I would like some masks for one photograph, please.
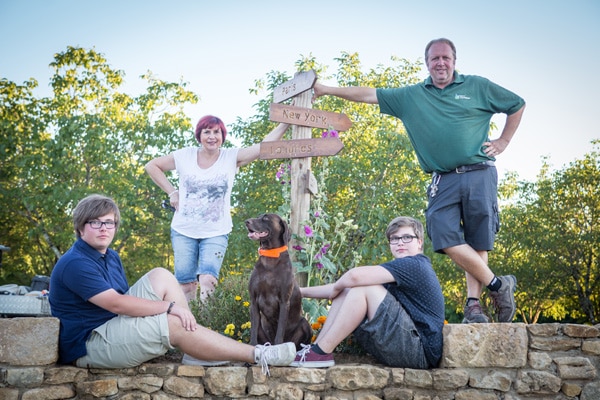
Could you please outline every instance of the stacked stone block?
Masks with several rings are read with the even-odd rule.
[[[0,320],[0,400],[95,399],[126,399],[159,400],[188,399],[288,399],[322,400],[345,399],[428,400],[515,400],[519,399],[586,400],[600,400],[600,380],[597,373],[600,363],[600,327],[571,324],[452,324],[444,326],[444,355],[438,368],[427,370],[392,368],[377,364],[341,364],[323,369],[270,367],[270,376],[263,375],[259,367],[235,363],[225,366],[207,368],[169,363],[147,363],[135,368],[121,369],[88,369],[57,365],[57,342],[59,323],[55,318],[14,318]]]

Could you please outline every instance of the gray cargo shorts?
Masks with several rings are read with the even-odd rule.
[[[364,349],[379,361],[389,366],[420,369],[428,369],[428,364],[420,336],[412,320],[402,305],[388,292],[378,308],[372,320],[365,320],[353,333],[356,340]]]

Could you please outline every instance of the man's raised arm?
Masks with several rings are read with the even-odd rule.
[[[378,104],[378,100],[376,94],[376,89],[367,87],[335,87],[323,85],[316,81],[313,87],[313,95],[312,100],[313,102],[319,97],[326,95],[332,95],[346,100],[371,104]]]

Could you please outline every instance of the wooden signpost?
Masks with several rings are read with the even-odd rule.
[[[333,138],[315,138],[277,141],[265,142],[261,143],[260,150],[260,159],[300,158],[304,157],[331,156],[336,155],[343,148],[343,144],[339,138],[331,137]]]
[[[275,103],[279,103],[290,98],[298,95],[312,88],[316,80],[316,74],[313,69],[309,71],[297,73],[294,78],[275,88],[273,95],[273,100]]]
[[[350,128],[352,123],[346,115],[337,113],[311,109],[289,105],[284,105],[272,103],[270,106],[270,120],[278,122],[286,123],[310,127],[326,129],[334,129],[340,131],[344,131]]]
[[[350,128],[352,123],[346,115],[342,114],[312,109],[311,89],[316,81],[316,73],[312,71],[297,73],[294,78],[275,88],[273,96],[274,103],[270,106],[270,120],[292,125],[292,140],[261,142],[259,159],[291,159],[291,207],[289,227],[292,233],[300,237],[303,231],[301,224],[308,219],[310,204],[310,196],[316,194],[318,190],[316,180],[310,171],[311,163],[311,157],[320,156],[331,156],[337,154],[343,148],[343,144],[338,137],[320,138],[312,138],[312,128],[318,128],[328,130],[344,131]],[[306,286],[306,274],[300,274],[297,277],[299,285]],[[276,104],[294,97],[294,105]]]

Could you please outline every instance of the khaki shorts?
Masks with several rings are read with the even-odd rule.
[[[165,354],[168,350],[173,348],[169,340],[169,330],[166,312],[153,316],[141,317],[117,316],[95,329],[86,343],[87,355],[76,360],[75,365],[84,368],[125,368],[137,366],[151,359]],[[126,294],[152,300],[161,300],[155,293],[146,274],[130,288]]]

